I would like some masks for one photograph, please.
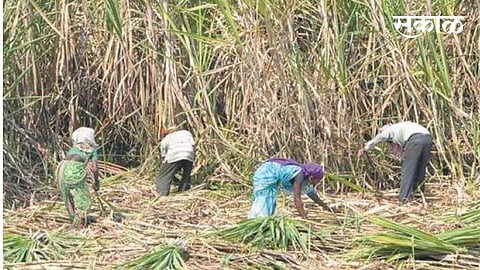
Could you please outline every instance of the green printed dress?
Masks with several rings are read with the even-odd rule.
[[[71,219],[75,221],[77,216],[75,213],[77,209],[85,214],[90,209],[92,202],[86,181],[87,171],[87,165],[90,160],[95,161],[97,160],[98,156],[96,148],[91,147],[84,144],[76,144],[68,152],[66,157],[59,165],[57,169],[57,175],[58,183],[62,198],[64,201]]]

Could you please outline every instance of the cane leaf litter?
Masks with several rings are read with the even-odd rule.
[[[87,227],[78,229],[70,224],[60,200],[45,201],[21,210],[12,211],[4,209],[4,255],[5,267],[12,269],[22,269],[26,267],[47,267],[86,269],[92,268],[119,269],[236,269],[263,267],[267,268],[302,269],[321,268],[356,269],[362,266],[385,269],[412,266],[433,269],[455,267],[474,269],[479,267],[480,242],[479,203],[464,204],[461,208],[444,201],[445,193],[437,193],[439,189],[429,189],[424,202],[418,200],[399,207],[396,198],[396,189],[384,191],[380,198],[372,192],[363,194],[354,192],[342,195],[324,194],[324,198],[332,205],[339,207],[340,213],[326,212],[313,203],[305,203],[309,219],[303,221],[296,214],[292,199],[288,196],[280,195],[278,200],[279,208],[276,215],[264,218],[245,219],[251,202],[249,192],[236,193],[226,185],[224,191],[220,185],[212,189],[201,183],[189,191],[159,198],[155,195],[152,184],[146,179],[130,178],[135,172],[127,171],[99,191],[99,195],[108,205],[102,214],[98,202],[92,215],[96,216],[96,221]],[[122,220],[115,220],[114,215],[122,213]]]

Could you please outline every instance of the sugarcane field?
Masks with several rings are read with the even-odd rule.
[[[421,2],[384,0],[362,1],[302,0],[256,1],[244,0],[186,1],[44,1],[6,0],[3,4],[3,126],[2,269],[176,269],[288,269],[299,270],[322,269],[453,269],[480,270],[480,1],[434,1]]]

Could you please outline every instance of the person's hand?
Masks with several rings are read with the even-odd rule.
[[[365,148],[361,148],[358,152],[357,157],[359,158],[364,155],[366,151],[365,152]]]
[[[99,185],[100,187],[99,182],[98,180],[95,180],[93,184],[93,188],[95,192],[96,190],[96,192],[99,191]]]

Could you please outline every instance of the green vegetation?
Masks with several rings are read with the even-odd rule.
[[[297,220],[293,220],[282,216],[273,216],[263,218],[261,217],[253,219],[246,219],[240,222],[236,225],[230,228],[222,229],[213,234],[216,235],[223,239],[238,243],[238,242],[247,244],[252,247],[260,250],[268,248],[286,250],[291,247],[295,250],[299,250],[308,253],[312,235],[314,233],[303,223]]]
[[[178,269],[176,270],[187,269],[184,261],[188,259],[188,253],[175,245],[171,244],[164,247],[159,248],[151,253],[143,256],[130,262],[125,265],[126,269]]]
[[[3,246],[4,260],[16,263],[27,262],[35,262],[53,260],[59,260],[68,258],[66,252],[69,251],[71,253],[82,244],[84,239],[78,236],[58,233],[51,235],[49,233],[37,231],[27,235],[5,232],[3,235]]]
[[[472,249],[478,251],[480,240],[480,228],[478,224],[463,228],[454,229],[440,233],[435,236],[414,228],[376,217],[370,217],[370,220],[375,224],[394,231],[393,233],[382,233],[362,236],[359,241],[362,241],[361,250],[355,256],[370,258],[374,257],[385,259],[392,261],[411,257],[420,258],[437,258],[441,255],[452,254],[468,254],[468,248],[470,245]]]

